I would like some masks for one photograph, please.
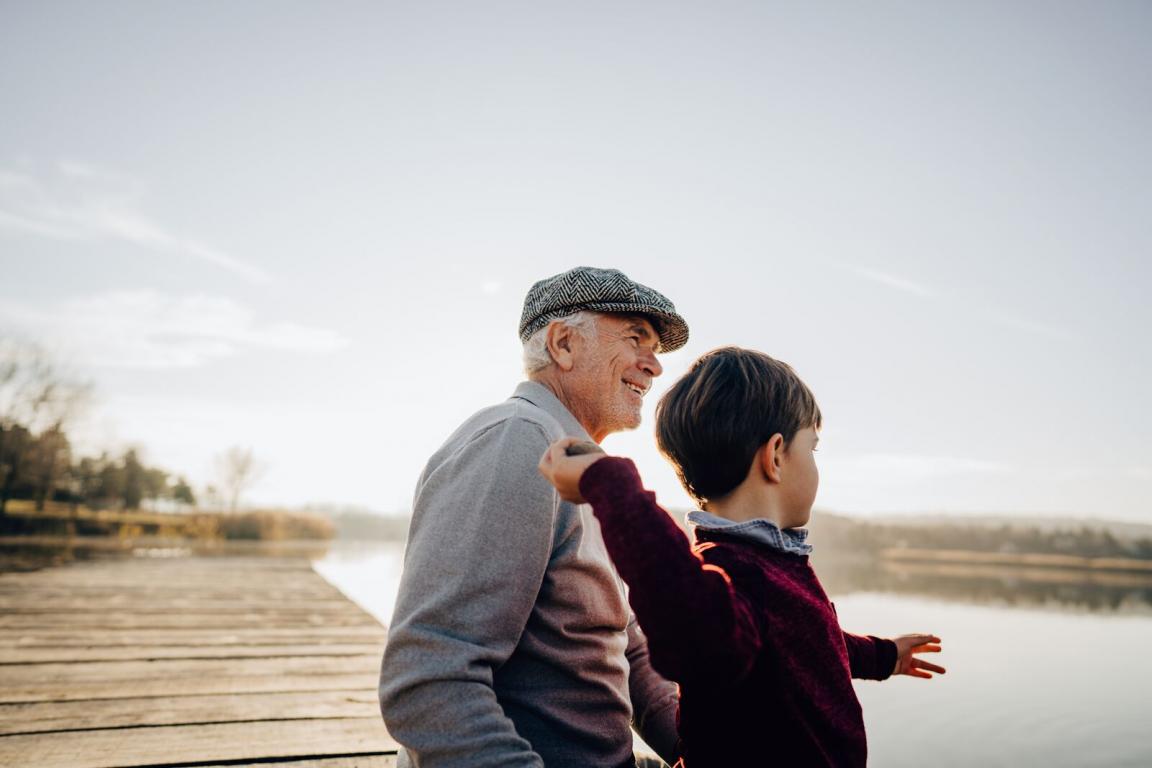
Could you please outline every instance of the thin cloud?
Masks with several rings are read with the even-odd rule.
[[[963,310],[992,323],[1028,333],[1062,341],[1073,341],[1082,339],[1082,335],[1065,328],[995,309],[975,310],[970,305]],[[949,304],[947,297],[941,297],[932,289],[916,281],[865,267],[849,266],[850,270],[859,277],[887,287],[924,298],[935,298]]]
[[[313,353],[331,352],[347,347],[350,342],[338,332],[291,323],[261,323],[250,309],[230,299],[198,295],[178,297],[151,291],[115,292],[61,302],[47,307],[11,305],[0,308],[0,320],[38,332],[88,365],[133,368],[192,368],[259,349]]]
[[[1012,314],[990,309],[986,316],[992,321],[998,324],[1018,330],[1060,341],[1083,341],[1083,335],[1068,329]]]
[[[214,265],[256,284],[268,283],[271,277],[264,271],[220,250],[175,233],[150,217],[141,208],[142,184],[126,177],[77,163],[61,163],[51,183],[44,183],[28,175],[0,169],[0,229],[60,240],[84,240],[111,239],[131,243],[156,253],[187,257]]]
[[[909,279],[862,267],[851,267],[852,271],[859,276],[870,281],[904,292],[926,298],[935,296],[935,292],[923,285]]]

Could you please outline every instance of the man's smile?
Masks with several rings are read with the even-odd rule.
[[[625,386],[642,398],[647,392],[649,387],[627,380],[622,380]]]

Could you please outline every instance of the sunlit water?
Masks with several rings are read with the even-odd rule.
[[[967,594],[954,582],[947,591],[919,595],[906,586],[899,593],[883,591],[854,592],[840,575],[831,590],[842,625],[850,631],[887,636],[927,630],[943,637],[945,649],[937,660],[949,669],[947,675],[928,681],[908,678],[856,683],[868,727],[871,766],[1109,766],[1138,768],[1152,767],[1152,609],[1125,593],[1095,595],[1089,587],[1034,598],[1024,606],[1005,604],[1003,594],[1011,594],[1012,580],[996,594],[981,586]],[[402,566],[402,544],[337,544],[315,569],[385,624],[389,622]],[[876,580],[860,579],[874,589]]]

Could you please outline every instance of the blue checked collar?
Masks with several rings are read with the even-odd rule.
[[[686,517],[688,526],[694,530],[719,533],[765,545],[777,551],[788,554],[805,556],[811,553],[813,547],[805,542],[809,532],[805,529],[782,529],[773,522],[762,518],[739,522],[732,521],[701,510],[690,511]]]

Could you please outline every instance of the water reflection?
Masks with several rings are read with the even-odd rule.
[[[1138,573],[1101,573],[1071,569],[997,566],[836,557],[836,553],[816,554],[812,558],[813,565],[829,594],[834,597],[860,592],[882,592],[934,598],[951,602],[1107,613],[1152,614],[1152,576]]]

